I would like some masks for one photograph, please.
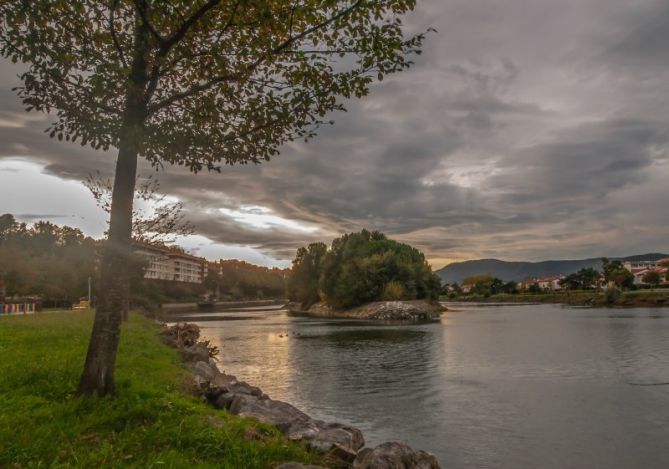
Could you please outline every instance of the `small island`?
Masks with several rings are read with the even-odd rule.
[[[441,287],[440,279],[432,270],[423,253],[411,246],[389,239],[381,232],[362,230],[361,232],[348,234],[334,240],[329,248],[323,243],[314,243],[299,249],[293,263],[287,286],[290,301],[288,307],[292,314],[336,318],[402,321],[436,320],[445,309],[438,301]]]

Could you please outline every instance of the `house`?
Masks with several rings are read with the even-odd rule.
[[[143,245],[136,250],[136,253],[144,257],[148,262],[148,266],[145,271],[144,276],[145,279],[174,281],[178,282],[202,284],[207,275],[208,265],[206,259],[198,257],[173,249],[157,246]]]
[[[634,276],[634,285],[640,286],[641,285],[648,285],[648,283],[644,281],[644,277],[651,272],[657,272],[660,276],[660,284],[665,284],[669,283],[667,276],[669,272],[669,268],[660,266],[660,267],[649,268],[640,270],[636,269],[632,272]]]
[[[634,274],[644,270],[655,269],[659,268],[663,266],[663,264],[669,263],[669,258],[665,258],[654,261],[629,261],[623,262],[623,266],[629,271]]]
[[[566,277],[561,274],[560,275],[548,276],[544,277],[532,278],[528,278],[524,280],[519,284],[519,288],[525,290],[529,289],[533,285],[537,285],[541,290],[548,291],[555,291],[563,289],[563,287],[560,282]]]

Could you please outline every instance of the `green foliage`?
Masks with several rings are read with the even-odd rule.
[[[283,269],[262,267],[251,264],[244,261],[232,260],[223,260],[209,265],[209,274],[204,284],[221,299],[234,300],[250,300],[272,298],[285,298],[286,292],[286,281],[287,271]]]
[[[612,287],[606,289],[605,294],[605,302],[610,305],[613,304],[621,297],[622,293],[620,289],[616,286],[612,286]]]
[[[69,305],[87,294],[88,278],[94,276],[97,242],[91,238],[87,237],[78,229],[65,226],[61,227],[48,222],[40,221],[29,227],[25,224],[17,223],[12,215],[7,214],[0,216],[0,273],[4,275],[7,296],[39,296],[46,305]]]
[[[662,277],[660,273],[656,271],[650,271],[645,274],[644,275],[642,279],[644,283],[651,285],[651,286],[656,287],[662,282]]]
[[[358,233],[348,234],[334,240],[328,251],[323,244],[309,246],[312,250],[302,248],[294,261],[289,293],[294,301],[301,301],[295,292],[304,291],[308,293],[310,301],[321,299],[333,307],[346,308],[383,299],[387,295],[395,300],[428,299],[432,300],[437,299],[441,288],[439,277],[432,271],[423,254],[413,247],[389,239],[381,233],[364,230]],[[312,262],[315,257],[319,262]]]
[[[613,282],[617,287],[625,289],[634,288],[634,275],[624,267],[621,261],[616,260],[612,261],[604,257],[602,260],[603,275],[606,282]]]
[[[86,1],[29,0],[0,2],[0,53],[14,61],[28,64],[18,93],[27,110],[54,111],[56,121],[48,130],[53,137],[105,149],[129,145],[157,167],[163,162],[185,166],[192,170],[220,169],[220,163],[260,163],[277,154],[280,146],[290,140],[311,138],[330,112],[344,109],[342,100],[367,95],[371,82],[412,65],[407,56],[420,53],[424,35],[405,36],[401,17],[415,8],[415,0],[372,1],[272,0]]]
[[[472,295],[478,295],[487,297],[498,294],[503,293],[511,294],[517,292],[517,283],[512,281],[506,282],[500,279],[487,274],[483,274],[465,278],[462,283],[463,286],[471,286],[470,293]]]
[[[395,280],[394,280],[387,283],[384,288],[382,293],[381,300],[386,301],[396,301],[404,299],[405,296],[404,289],[401,283]]]
[[[214,409],[182,391],[189,374],[180,362],[177,352],[162,345],[157,338],[155,328],[149,320],[133,314],[125,325],[118,354],[117,399],[79,398],[71,394],[78,380],[93,317],[90,312],[67,312],[0,319],[0,427],[0,467],[74,467],[129,468],[166,467],[231,468],[267,468],[286,461],[318,462],[300,446],[285,440],[276,429]],[[248,427],[256,428],[265,438],[251,441],[243,437]]]
[[[602,279],[602,274],[593,268],[582,268],[577,272],[569,275],[560,281],[560,284],[565,288],[571,290],[589,290],[597,287],[598,282]]]
[[[322,264],[327,252],[327,246],[323,243],[313,243],[306,247],[302,247],[298,249],[297,254],[292,263],[292,268],[290,276],[287,283],[287,293],[291,301],[299,302],[305,309],[319,301],[319,280],[322,268]]]

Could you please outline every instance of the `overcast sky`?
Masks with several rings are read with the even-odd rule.
[[[182,244],[208,257],[237,257],[267,265],[287,265],[299,246],[361,228],[376,229],[421,248],[436,267],[452,261],[488,257],[512,260],[533,260],[625,255],[669,250],[669,2],[663,0],[424,0],[406,21],[416,30],[434,27],[440,32],[429,36],[424,52],[413,69],[376,84],[367,99],[348,103],[349,113],[333,115],[336,125],[323,129],[311,143],[284,146],[281,155],[261,166],[225,168],[222,174],[192,174],[171,167],[158,174],[164,191],[182,201],[197,233]],[[79,227],[97,237],[104,231],[105,219],[80,181],[96,169],[110,176],[116,156],[49,139],[43,132],[49,121],[41,114],[25,114],[10,87],[17,85],[15,66],[3,62],[0,73],[0,213],[11,212],[24,221],[43,219]],[[145,164],[139,173],[152,173]]]

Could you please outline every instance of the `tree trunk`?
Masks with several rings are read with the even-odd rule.
[[[125,107],[119,141],[119,150],[115,173],[110,217],[109,236],[104,251],[101,266],[101,276],[98,291],[98,299],[94,323],[85,363],[78,389],[79,394],[106,396],[115,393],[114,372],[123,316],[127,313],[129,306],[129,257],[132,253],[132,213],[135,188],[138,155],[142,140],[147,106],[145,91],[147,80],[147,69],[148,33],[138,13],[135,29],[134,55],[125,100]]]
[[[115,393],[114,371],[119,340],[122,315],[128,308],[129,287],[128,276],[128,257],[131,253],[132,208],[136,175],[137,155],[136,149],[121,146],[119,151],[115,175],[110,222],[109,238],[105,247],[101,267],[101,278],[99,284],[99,296],[93,328],[85,364],[78,390],[81,394],[97,394],[101,396]]]

